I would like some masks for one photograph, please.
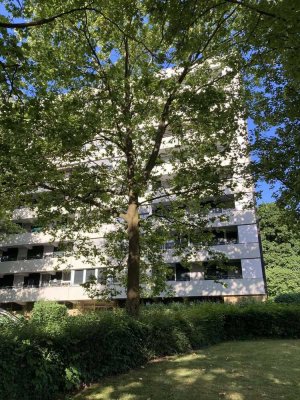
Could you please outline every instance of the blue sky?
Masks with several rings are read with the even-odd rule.
[[[257,201],[258,204],[265,203],[274,202],[273,194],[279,189],[279,183],[276,184],[271,186],[264,181],[262,180],[256,183]],[[254,122],[250,119],[248,119],[247,124],[249,133],[253,128],[255,128],[255,126]],[[272,129],[263,133],[267,137],[272,136],[276,130]]]
[[[274,198],[272,196],[275,191],[279,188],[279,184],[275,185],[275,187],[273,188],[265,182],[263,180],[256,185],[257,191],[261,191],[261,197],[257,197],[257,202],[258,204],[265,203],[274,202]]]

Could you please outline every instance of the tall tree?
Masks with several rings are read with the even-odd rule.
[[[248,99],[246,103],[249,109],[249,115],[256,125],[252,132],[253,150],[257,157],[253,170],[258,179],[262,178],[272,185],[276,184],[278,188],[276,195],[277,204],[285,207],[287,206],[300,214],[300,146],[299,131],[300,123],[299,116],[300,70],[299,66],[300,32],[300,3],[296,0],[269,2],[268,12],[274,16],[265,21],[258,15],[257,22],[253,21],[251,29],[253,28],[252,38],[245,50],[252,64],[245,75],[248,94]]]
[[[241,120],[247,116],[244,101],[248,98],[241,81],[245,73],[251,85],[256,77],[254,67],[267,64],[268,59],[261,61],[261,56],[267,54],[261,42],[267,47],[268,33],[274,23],[282,27],[282,11],[268,1],[252,2],[203,0],[171,1],[107,1],[97,0],[84,3],[73,0],[62,3],[55,1],[43,2],[27,0],[21,8],[8,1],[9,9],[14,16],[26,18],[25,22],[16,23],[6,18],[1,24],[4,34],[13,35],[26,63],[18,86],[10,92],[10,101],[3,106],[1,128],[2,141],[6,144],[5,156],[19,169],[15,184],[18,196],[31,207],[33,196],[38,217],[47,226],[51,220],[56,236],[73,238],[75,232],[103,229],[103,223],[115,227],[106,234],[105,254],[92,247],[92,257],[111,267],[110,272],[118,270],[125,276],[127,287],[127,308],[130,313],[137,314],[141,284],[157,293],[163,289],[166,269],[161,245],[169,239],[175,239],[178,253],[185,249],[184,257],[189,260],[197,246],[186,247],[187,235],[191,238],[190,243],[205,242],[205,212],[210,207],[205,200],[223,195],[226,187],[233,190],[237,182],[231,177],[242,173],[245,147],[237,143],[237,134],[243,136],[246,130]],[[146,206],[160,200],[165,204],[146,216]],[[86,256],[85,235],[79,248]],[[259,24],[263,37],[257,36],[255,29]],[[177,145],[166,151],[169,144]],[[149,276],[149,265],[154,273]],[[12,34],[6,28],[15,28]],[[4,180],[11,170],[2,176]]]

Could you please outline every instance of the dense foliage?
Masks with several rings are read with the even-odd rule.
[[[275,296],[274,300],[276,303],[295,304],[300,304],[300,292],[296,292],[296,293],[291,292],[289,293],[283,293],[276,296]]]
[[[35,303],[33,309],[31,313],[31,320],[36,323],[46,325],[57,324],[64,321],[68,314],[67,308],[64,304],[60,304],[55,302],[47,301],[40,301]]]
[[[299,219],[297,219],[292,211],[287,210],[283,210],[273,203],[261,205],[258,209],[263,250],[264,259],[266,270],[268,292],[270,296],[275,296],[281,293],[296,292],[300,292],[300,234]]]
[[[179,353],[227,340],[249,339],[261,337],[278,338],[300,338],[300,305],[266,304],[245,303],[239,306],[219,304],[198,304],[184,305],[176,304],[169,306],[157,305],[145,307],[142,311],[139,319],[133,319],[120,310],[64,318],[64,323],[60,320],[46,325],[33,319],[20,326],[8,324],[0,328],[0,373],[1,377],[0,390],[0,399],[29,400],[55,399],[59,394],[100,379],[104,376],[117,374],[141,365],[154,357]]]
[[[245,119],[252,116],[258,125],[258,138],[266,127],[285,123],[289,131],[280,125],[279,136],[287,139],[281,147],[287,156],[279,158],[285,161],[282,180],[290,195],[286,198],[296,209],[297,185],[297,143],[294,139],[297,120],[294,94],[299,76],[290,65],[297,62],[299,35],[296,28],[299,4],[297,0],[279,1],[195,0],[117,0],[65,1],[5,0],[6,9],[0,19],[1,77],[0,128],[1,204],[6,210],[20,204],[35,208],[41,224],[49,227],[61,239],[74,239],[74,232],[99,230],[105,224],[117,223],[118,231],[107,235],[107,246],[101,254],[93,245],[86,249],[87,236],[77,248],[95,263],[109,264],[111,274],[119,272],[118,279],[127,286],[128,310],[137,314],[141,283],[155,294],[164,289],[166,267],[162,253],[162,244],[181,231],[183,237],[196,231],[198,236],[204,236],[205,220],[201,217],[208,211],[202,202],[224,193],[224,189],[234,189],[233,172],[241,176],[244,163],[239,162],[247,154],[247,148],[236,143],[235,133],[245,134]],[[159,198],[169,205],[146,218],[148,204]],[[263,174],[267,179],[269,169],[276,176],[272,163],[263,162]],[[149,265],[154,268],[155,274],[146,274]],[[261,149],[270,148],[270,144],[262,141]],[[165,151],[170,144],[176,145],[172,151]],[[222,163],[224,157],[229,161],[226,169]],[[5,212],[0,210],[0,217],[5,220]],[[190,212],[184,213],[183,204]]]

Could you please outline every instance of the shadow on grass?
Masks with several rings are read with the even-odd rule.
[[[171,357],[162,361],[153,361],[146,366],[115,377],[105,378],[99,385],[94,385],[77,395],[68,399],[81,400],[216,400],[220,399],[231,400],[277,400],[281,399],[300,400],[300,340],[265,340],[263,341],[228,342],[183,356]]]

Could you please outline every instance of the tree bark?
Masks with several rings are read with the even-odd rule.
[[[128,314],[134,317],[138,316],[139,312],[140,300],[139,288],[140,282],[140,254],[139,231],[139,225],[138,204],[137,197],[135,197],[130,199],[128,207],[127,213],[124,217],[128,224],[127,228],[129,244],[129,249],[127,265],[128,269],[127,289],[127,293],[126,308]]]

